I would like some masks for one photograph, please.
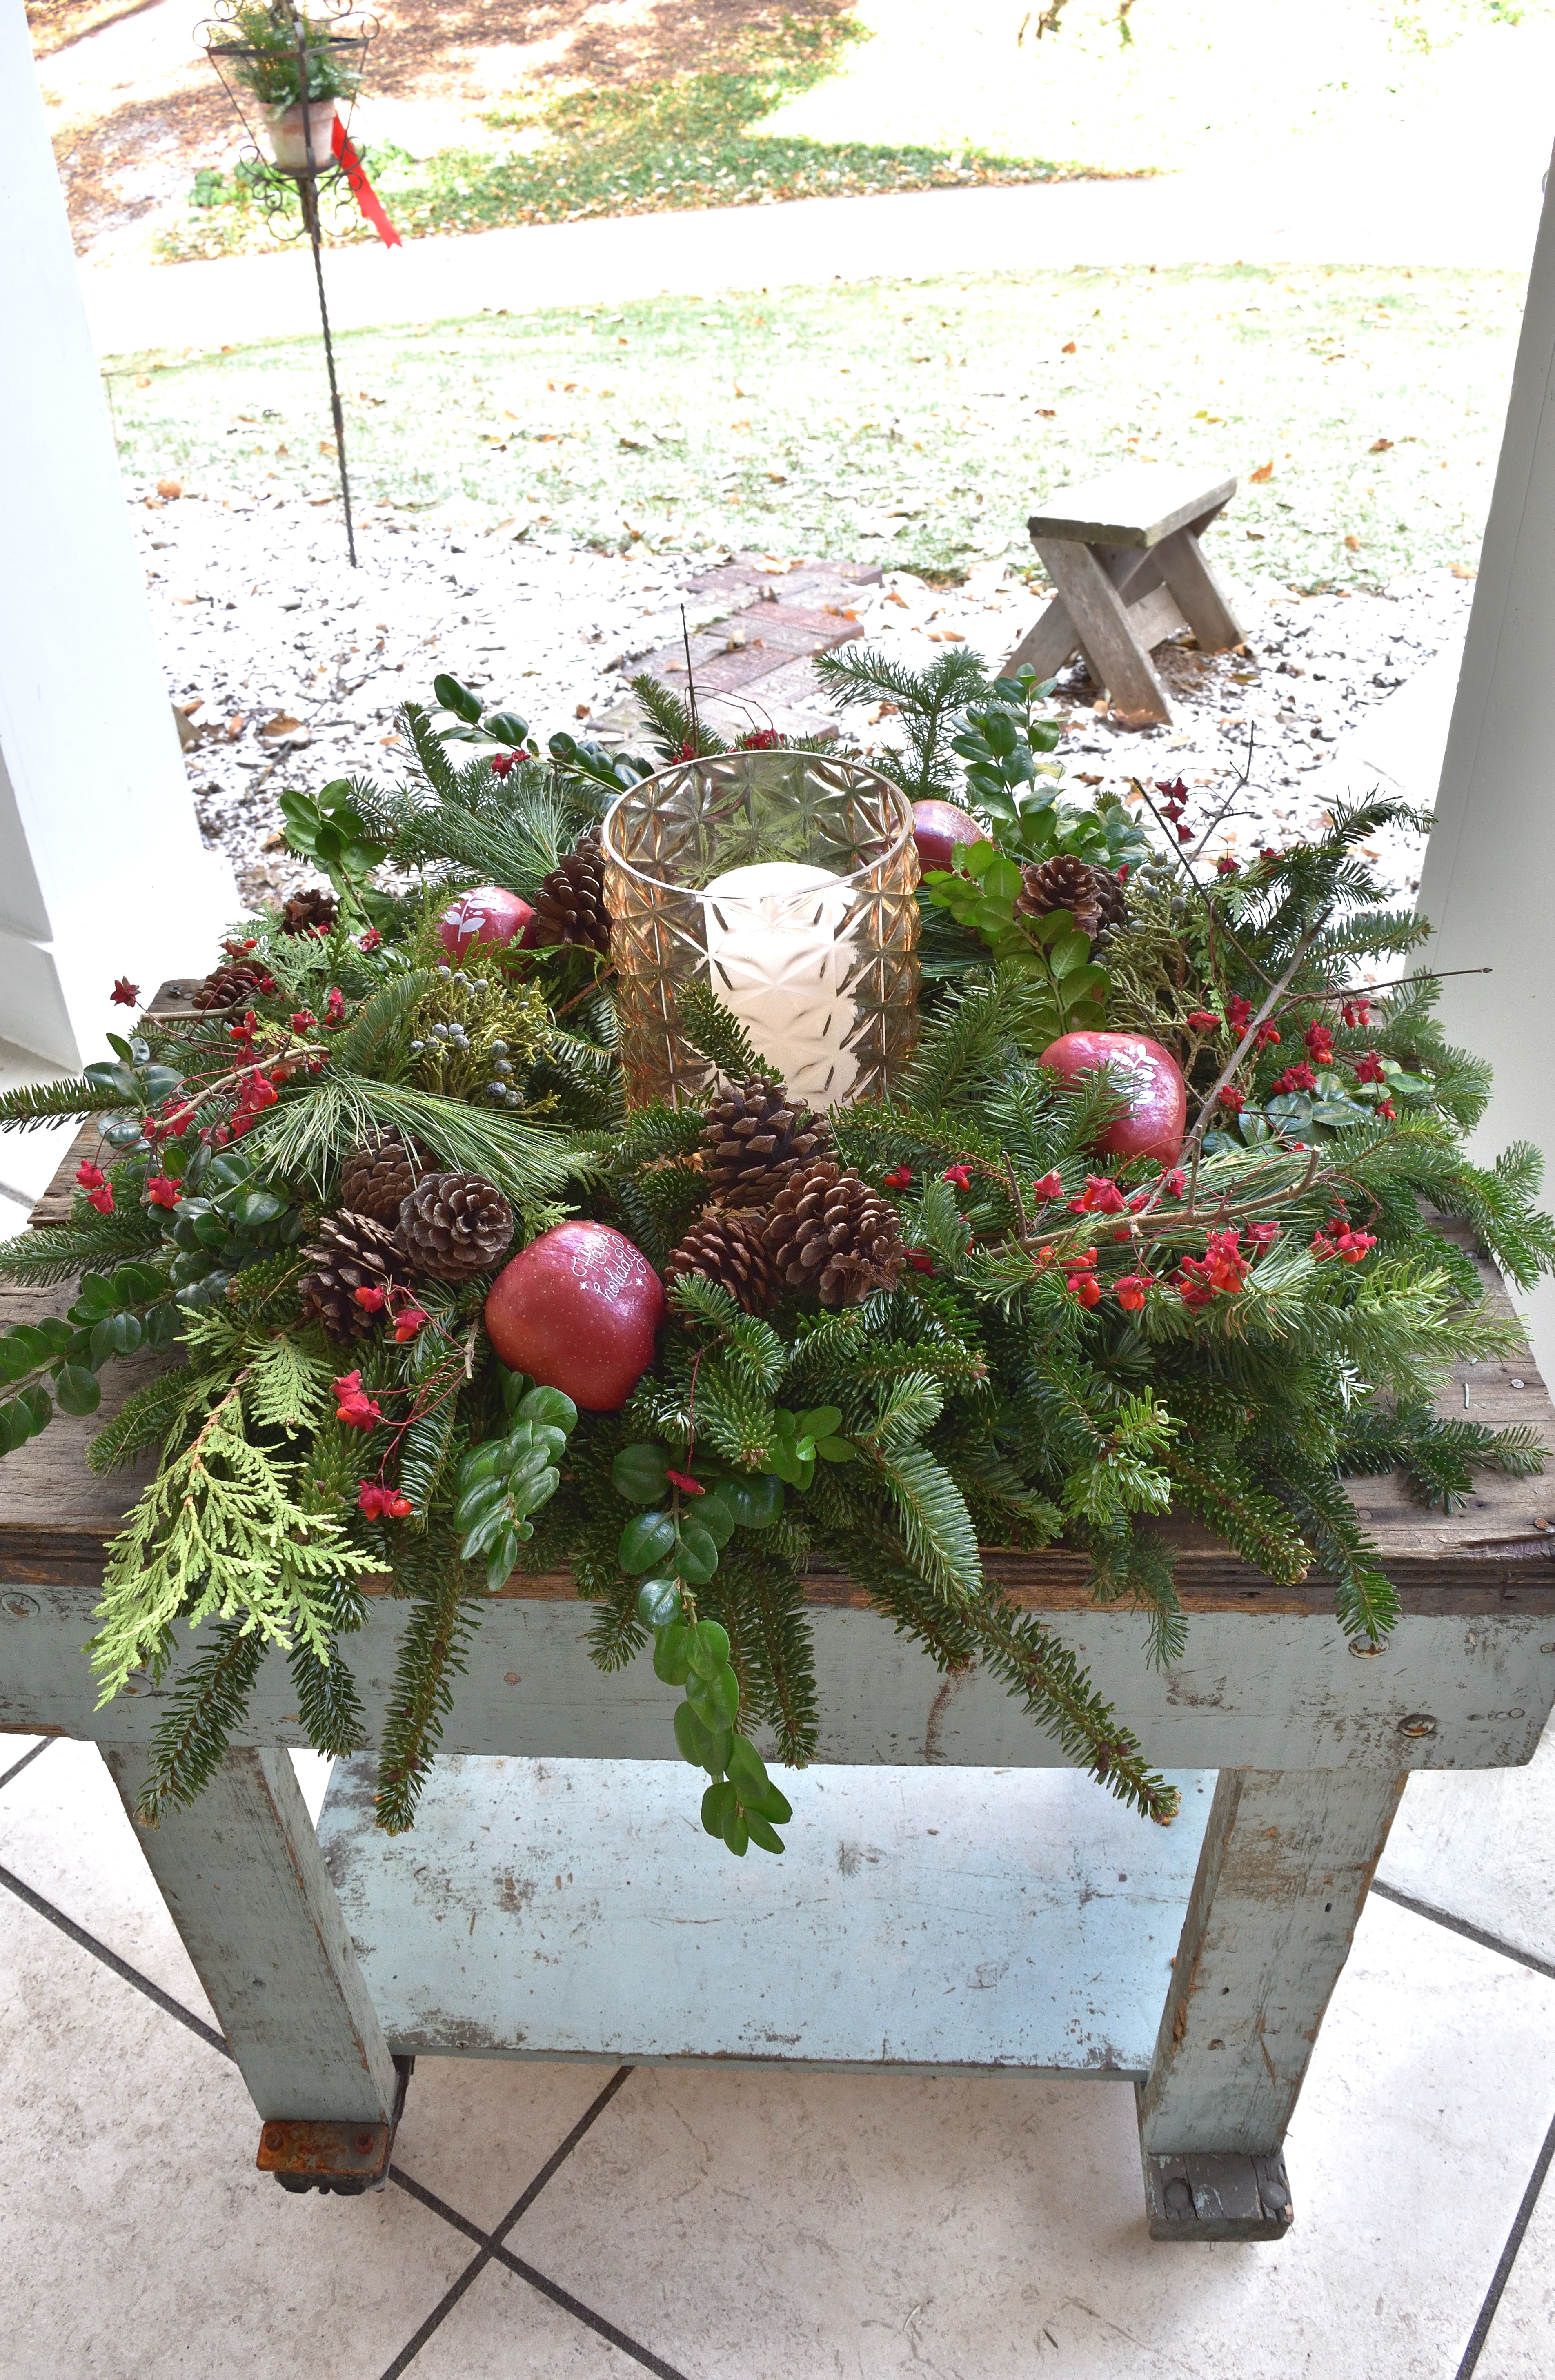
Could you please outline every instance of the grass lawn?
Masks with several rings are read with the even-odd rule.
[[[662,298],[613,310],[558,311],[344,334],[338,349],[358,500],[430,508],[452,499],[592,544],[736,545],[956,573],[984,554],[1024,555],[1031,499],[1130,456],[1226,464],[1245,483],[1215,537],[1233,576],[1272,576],[1300,589],[1379,585],[1401,571],[1476,564],[1505,409],[1522,298],[1518,276],[1479,271],[1088,270],[853,285],[707,299]],[[109,381],[124,470],[138,482],[170,477],[212,494],[284,485],[323,496],[334,483],[320,346],[296,340],[188,359],[140,358]]]
[[[835,13],[834,0],[816,0],[809,10],[785,15],[778,27],[745,26],[711,43],[713,53],[691,70],[572,87],[557,96],[499,100],[480,112],[480,143],[443,148],[420,159],[364,131],[364,164],[395,224],[405,237],[678,209],[1006,181],[1046,181],[1081,171],[1024,153],[1001,155],[975,143],[764,134],[764,119],[829,80],[844,54],[867,37],[852,15]],[[249,170],[240,164],[229,172],[208,168],[197,173],[186,212],[159,234],[154,249],[164,261],[267,249],[273,237]],[[326,211],[331,242],[341,244],[375,237],[341,185]],[[284,212],[298,220],[296,192],[286,190]]]

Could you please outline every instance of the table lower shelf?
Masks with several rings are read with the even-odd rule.
[[[320,1839],[379,2019],[395,2052],[646,2062],[747,2061],[841,2069],[1142,2077],[1148,2070],[1212,1794],[1215,1771],[1174,1772],[1184,1808],[1168,1828],[1137,1817],[1087,1779],[1064,1770],[818,1767],[782,1780],[796,1810],[784,1856],[735,1859],[700,1830],[699,1777],[681,1764],[456,1756],[436,1761],[413,1832],[391,1839],[374,1826],[372,1758],[337,1762],[320,1823]]]

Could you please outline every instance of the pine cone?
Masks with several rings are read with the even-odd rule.
[[[362,1307],[353,1294],[359,1288],[385,1290],[404,1283],[406,1268],[393,1232],[373,1218],[342,1209],[322,1222],[317,1241],[304,1252],[312,1268],[299,1284],[303,1320],[320,1322],[330,1337],[348,1342],[367,1334],[385,1307]]]
[[[1095,866],[1092,871],[1096,883],[1101,933],[1125,926],[1128,920],[1128,912],[1124,887],[1115,873],[1103,866]]]
[[[791,1103],[784,1086],[760,1077],[727,1088],[713,1101],[699,1141],[716,1202],[728,1208],[767,1206],[775,1193],[798,1167],[828,1154],[833,1145],[830,1125],[801,1102]]]
[[[610,919],[605,902],[605,876],[603,856],[597,835],[591,835],[544,877],[537,897],[531,936],[532,946],[541,948],[586,945],[606,954],[610,947]]]
[[[338,913],[338,904],[331,894],[320,888],[307,888],[288,898],[283,905],[281,916],[282,930],[290,935],[326,933],[334,928]]]
[[[274,988],[266,970],[248,958],[215,967],[193,993],[193,1005],[201,1011],[247,1004],[267,987]]]
[[[791,1289],[814,1290],[824,1305],[856,1305],[877,1289],[893,1287],[903,1269],[905,1252],[894,1209],[851,1170],[844,1173],[831,1160],[821,1160],[796,1172],[778,1194],[764,1232],[764,1246],[783,1281]]]
[[[412,1270],[429,1279],[458,1282],[494,1267],[508,1248],[514,1233],[514,1217],[508,1203],[495,1185],[479,1174],[449,1172],[429,1175],[405,1200],[400,1211],[398,1243]]]
[[[384,1129],[371,1142],[353,1150],[342,1163],[337,1193],[341,1205],[356,1214],[365,1216],[392,1228],[397,1224],[403,1202],[416,1188],[430,1169],[419,1150],[407,1145],[397,1132]]]
[[[727,1212],[714,1208],[691,1226],[669,1258],[663,1272],[666,1282],[686,1274],[698,1274],[724,1287],[748,1314],[762,1314],[775,1301],[780,1286],[774,1265],[763,1244],[765,1219],[749,1213]]]
[[[1059,855],[1039,865],[1025,865],[1022,869],[1022,891],[1016,897],[1015,907],[1021,915],[1039,917],[1063,908],[1072,914],[1076,928],[1094,940],[1100,929],[1101,914],[1096,870],[1087,862],[1067,855]]]

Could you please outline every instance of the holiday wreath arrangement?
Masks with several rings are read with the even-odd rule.
[[[241,926],[183,1014],[147,1013],[83,1078],[4,1095],[3,1122],[91,1121],[71,1216],[0,1247],[6,1280],[77,1286],[67,1312],[0,1334],[6,1451],[64,1412],[94,1413],[103,1365],[151,1349],[163,1356],[98,1431],[87,1459],[104,1474],[156,1450],[157,1471],[110,1546],[91,1656],[106,1700],[141,1670],[170,1683],[142,1815],[190,1801],[219,1762],[267,1652],[282,1650],[312,1743],[347,1755],[367,1732],[349,1654],[371,1592],[405,1602],[394,1691],[379,1736],[379,1820],[407,1828],[489,1597],[522,1572],[570,1571],[606,1671],[650,1651],[680,1752],[706,1775],[703,1825],[733,1851],[781,1851],[789,1807],[756,1741],[797,1766],[814,1745],[817,1694],[804,1572],[835,1567],[947,1670],[982,1665],[1115,1794],[1161,1820],[1174,1801],[1058,1637],[984,1575],[978,1547],[1083,1546],[1098,1601],[1138,1607],[1158,1661],[1180,1656],[1185,1627],[1153,1515],[1186,1511],[1273,1582],[1328,1575],[1344,1632],[1379,1640],[1397,1604],[1342,1482],[1400,1467],[1427,1502],[1463,1500],[1476,1463],[1537,1470],[1533,1433],[1436,1418],[1429,1392],[1451,1363],[1517,1346],[1441,1218],[1464,1218],[1515,1284],[1555,1268],[1532,1148],[1478,1166],[1463,1150],[1488,1081],[1433,1023],[1434,981],[1406,963],[1427,928],[1383,904],[1362,848],[1399,810],[1375,799],[1312,843],[1208,865],[1180,783],[1144,793],[1165,849],[1116,798],[1069,804],[1029,675],[993,679],[964,650],[915,675],[866,652],[820,663],[837,698],[885,698],[907,729],[905,751],[864,761],[756,735],[731,751],[650,680],[638,682],[659,749],[642,759],[529,731],[447,677],[403,720],[415,767],[396,792],[357,780],[283,799],[289,842],[332,881]]]

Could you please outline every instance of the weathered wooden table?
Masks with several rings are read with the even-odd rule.
[[[371,1755],[338,1764],[315,1832],[285,1749],[305,1742],[284,1659],[267,1661],[245,1731],[198,1805],[139,1840],[262,2119],[259,2163],[292,2188],[364,2189],[383,2180],[410,2061],[419,2056],[775,2063],[848,2070],[1128,2078],[1136,2082],[1150,2231],[1157,2240],[1277,2239],[1293,2218],[1281,2143],[1405,1779],[1415,1768],[1517,1766],[1532,1756],[1555,1690],[1555,1486],[1489,1478],[1463,1515],[1427,1513],[1391,1478],[1356,1486],[1405,1613],[1375,1656],[1345,1645],[1324,1583],[1277,1589],[1191,1524],[1168,1523],[1191,1629],[1183,1665],[1153,1672],[1137,1618],[1087,1608],[1081,1556],[988,1557],[1019,1603],[1045,1610],[1184,1798],[1171,1828],[1138,1820],[1072,1769],[991,1680],[942,1678],[832,1575],[810,1582],[822,1691],[818,1767],[796,1778],[788,1853],[735,1864],[700,1831],[697,1778],[674,1755],[669,1697],[643,1658],[613,1679],[592,1668],[584,1644],[590,1612],[562,1577],[516,1582],[488,1608],[415,1831],[391,1840],[373,1828]],[[99,1712],[84,1653],[106,1539],[139,1482],[97,1480],[80,1459],[91,1425],[61,1419],[6,1463],[0,1535],[0,1728],[94,1739],[129,1806],[165,1696],[144,1675]],[[1464,1367],[1450,1409],[1555,1427],[1544,1388],[1528,1363]],[[371,1730],[383,1720],[402,1610],[383,1598],[349,1650]],[[6,1319],[62,1308],[68,1293],[0,1293]]]

